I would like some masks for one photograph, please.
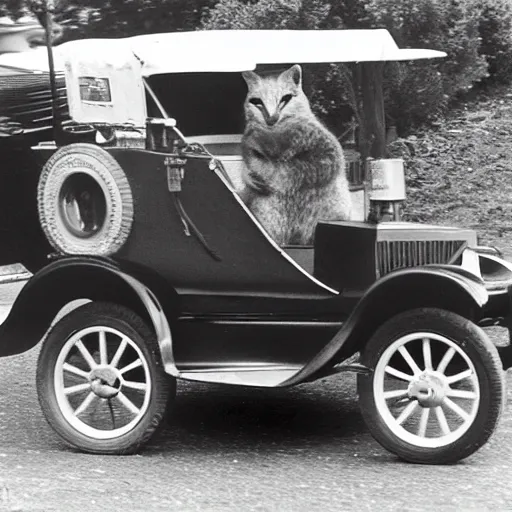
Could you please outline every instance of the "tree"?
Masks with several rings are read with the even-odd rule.
[[[2,0],[0,3],[0,16],[6,16],[15,18],[15,19],[23,15],[24,11],[26,7],[26,4],[24,0]]]
[[[488,82],[509,83],[512,81],[512,2],[509,0],[473,0],[477,8],[481,10],[481,14],[479,20],[479,35],[481,39],[480,52],[487,60],[489,67],[489,75]]]
[[[512,82],[512,1],[508,0],[56,0],[55,20],[65,29],[62,41],[88,37],[121,37],[149,33],[200,29],[267,28],[279,29],[368,28],[387,28],[401,47],[431,48],[448,52],[448,58],[438,61],[385,65],[385,96],[388,119],[404,134],[414,126],[431,120],[442,114],[453,99],[478,84],[495,81]],[[311,99],[316,110],[328,124],[342,131],[339,121],[350,107],[358,116],[358,84],[361,80],[350,66],[330,66],[309,77]],[[9,15],[15,18],[27,13],[29,4],[46,0],[0,0],[0,15]]]
[[[217,0],[55,0],[55,20],[65,28],[65,35],[64,40],[68,40],[86,37],[124,37],[148,33],[167,32],[181,30],[193,30],[199,25],[204,8],[213,6]],[[27,13],[30,9],[30,3],[44,3],[44,0],[3,0],[0,4],[0,15],[9,15],[15,18]]]
[[[213,6],[216,0],[82,0],[78,1],[61,1],[57,20],[67,28],[67,38],[72,39],[80,37],[124,37],[148,33],[168,32],[182,30],[193,30],[199,24],[204,8]]]
[[[445,51],[449,55],[446,59],[408,63],[392,63],[385,66],[385,96],[388,118],[404,134],[413,126],[432,120],[443,113],[453,99],[480,83],[488,76],[488,63],[492,72],[512,77],[510,63],[512,59],[512,36],[510,30],[512,19],[512,2],[508,0],[253,0],[221,0],[214,8],[208,8],[201,27],[208,29],[217,28],[388,28],[400,47],[427,48]],[[341,99],[353,109],[356,116],[362,115],[358,108],[358,90],[367,79],[356,75],[352,66],[343,68],[334,66],[321,80],[316,80],[317,91],[312,98],[317,111],[333,126],[333,105],[335,114],[339,116]],[[351,92],[348,83],[355,88]],[[483,11],[487,16],[482,19]]]
[[[351,114],[357,118],[359,129],[359,148],[363,157],[369,156],[380,157],[385,156],[385,133],[382,90],[382,63],[369,63],[360,66],[360,73],[355,73],[353,68],[343,65],[309,67],[305,73],[305,81],[314,84],[314,91],[307,91],[315,110],[331,128],[339,124],[333,118],[333,108],[344,98],[351,111],[348,115],[345,111],[345,121],[350,122]],[[239,0],[224,0],[208,11],[203,20],[202,29],[309,29],[338,28],[343,25],[342,12],[333,10],[332,4],[324,0],[261,0],[255,3],[250,3]],[[339,95],[336,102],[333,96],[333,92]],[[358,6],[354,1],[353,6]]]
[[[324,28],[331,8],[330,4],[322,0],[261,0],[255,3],[239,0],[225,0],[220,2],[212,9],[205,9],[205,14],[203,18],[201,28],[206,29],[255,29],[259,28],[266,29],[311,29]]]

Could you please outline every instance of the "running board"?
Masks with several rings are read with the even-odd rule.
[[[267,366],[262,366],[236,367],[217,369],[196,370],[180,372],[180,378],[187,380],[214,383],[246,386],[267,387],[277,387],[298,372],[303,367],[299,366],[284,366],[271,365]]]
[[[304,367],[301,366],[269,365],[267,366],[257,366],[222,368],[182,371],[180,373],[179,378],[186,380],[213,383],[234,385],[264,387],[280,387],[282,384],[295,375]],[[350,372],[364,374],[370,374],[372,370],[350,358],[346,362],[336,365],[322,375],[320,379],[341,373]]]

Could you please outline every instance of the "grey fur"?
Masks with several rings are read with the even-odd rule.
[[[316,118],[302,89],[300,66],[296,65],[277,76],[261,77],[252,72],[243,73],[249,89],[245,105],[246,127],[242,142],[242,152],[246,169],[244,179],[245,187],[241,194],[248,207],[275,241],[280,245],[307,245],[313,243],[315,228],[319,220],[346,220],[350,218],[351,202],[346,175],[344,154],[340,144],[333,134]]]

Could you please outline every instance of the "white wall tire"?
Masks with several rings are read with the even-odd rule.
[[[108,256],[118,251],[125,243],[130,233],[133,221],[133,198],[129,182],[122,168],[108,152],[96,145],[79,143],[66,146],[57,150],[44,166],[38,184],[38,210],[41,227],[52,246],[60,253],[75,255],[85,255]]]
[[[157,342],[154,335],[138,315],[123,307],[114,304],[93,302],[80,307],[59,320],[49,332],[43,343],[37,366],[37,389],[39,401],[44,415],[50,425],[65,442],[85,452],[100,454],[128,454],[137,452],[147,443],[161,425],[168,406],[175,396],[176,386],[175,380],[166,374],[163,368]]]
[[[497,350],[482,330],[470,321],[450,312],[432,308],[423,308],[399,314],[387,322],[376,331],[363,350],[361,362],[374,370],[372,375],[358,375],[358,390],[362,414],[373,437],[384,447],[404,460],[415,463],[436,464],[454,463],[471,455],[487,442],[497,426],[505,402],[505,379]]]

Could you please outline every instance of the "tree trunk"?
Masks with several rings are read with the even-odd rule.
[[[378,158],[387,158],[386,139],[386,129],[383,90],[383,74],[384,62],[367,62],[360,64],[360,73],[358,73],[359,88],[362,101],[361,132],[359,147],[364,162],[367,157]]]

